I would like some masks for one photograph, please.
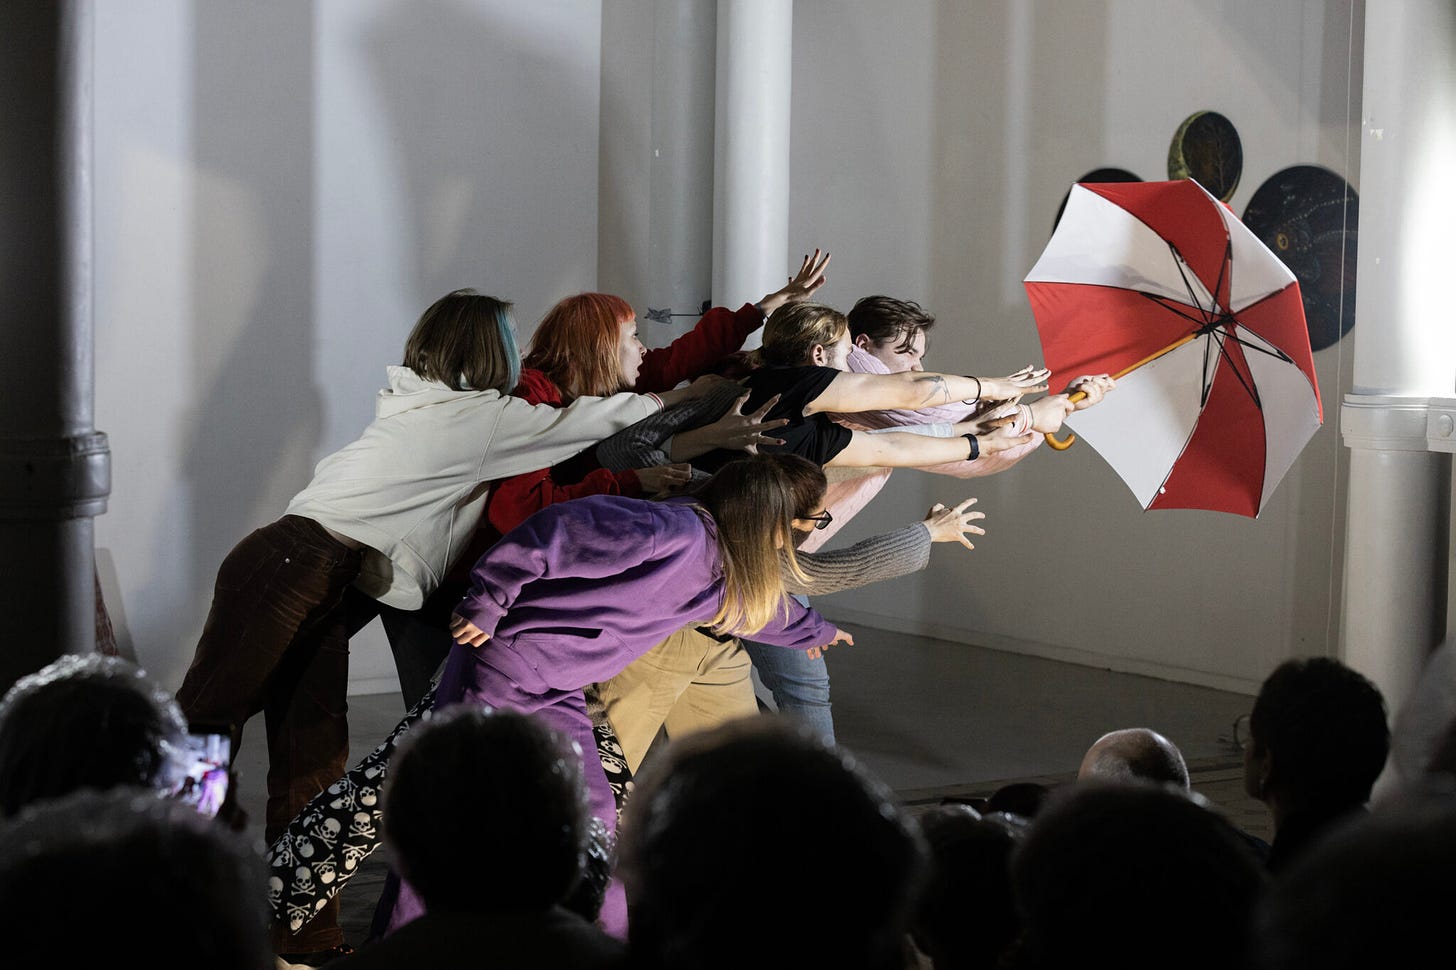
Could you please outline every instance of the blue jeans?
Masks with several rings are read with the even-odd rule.
[[[797,717],[830,743],[835,741],[831,711],[829,677],[826,663],[822,656],[812,660],[806,652],[744,639],[743,644],[763,684],[770,692],[779,711]],[[796,594],[793,598],[807,607],[808,602],[806,597]]]

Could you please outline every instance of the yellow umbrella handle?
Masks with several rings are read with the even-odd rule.
[[[1064,439],[1057,439],[1054,434],[1049,432],[1045,434],[1046,443],[1051,448],[1058,451],[1068,450],[1077,440],[1077,436],[1073,433],[1069,433]],[[1069,400],[1074,403],[1086,398],[1086,392],[1078,391],[1071,395]]]
[[[1132,371],[1166,354],[1199,336],[1199,330],[1186,335],[1173,343],[1162,349],[1125,368],[1113,376],[1114,381],[1120,379]],[[1045,433],[1047,445],[1056,451],[1063,451],[1069,449],[1077,439],[1076,434],[1070,433],[1063,439],[1058,439],[1051,433]],[[1078,391],[1071,395],[1069,400],[1075,403],[1087,396],[1084,392]]]

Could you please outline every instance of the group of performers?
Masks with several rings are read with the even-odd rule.
[[[972,497],[895,531],[831,552],[821,546],[880,489],[892,468],[915,467],[967,478],[998,472],[1024,458],[1075,409],[1095,405],[1114,384],[1105,374],[1077,378],[1062,393],[1046,394],[1048,371],[1031,366],[999,379],[924,371],[921,363],[933,317],[914,302],[867,296],[847,315],[813,301],[830,258],[816,250],[782,288],[736,310],[716,307],[669,347],[644,348],[631,305],[617,296],[591,292],[562,299],[541,320],[522,359],[508,301],[464,289],[440,298],[421,315],[361,437],[321,461],[281,518],[243,538],[219,568],[212,607],[177,700],[191,719],[241,726],[260,710],[265,716],[269,760],[265,837],[272,843],[346,771],[347,638],[375,616],[383,617],[408,709],[470,703],[530,712],[577,742],[584,754],[592,811],[612,832],[618,798],[594,755],[605,727],[634,772],[661,731],[670,738],[759,711],[750,672],[755,668],[779,708],[833,740],[824,649],[853,639],[809,606],[807,598],[924,569],[932,542],[971,544],[983,516]],[[305,919],[274,928],[277,951],[324,950],[341,942],[336,896],[323,895]],[[392,880],[375,924],[386,934],[422,911],[406,880]],[[625,936],[626,900],[612,881],[599,920],[614,935]],[[760,350],[740,348],[762,326]]]

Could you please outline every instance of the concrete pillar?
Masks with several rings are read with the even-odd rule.
[[[1456,8],[1447,0],[1391,0],[1365,6],[1359,245],[1353,388],[1341,408],[1341,430],[1351,455],[1341,646],[1344,660],[1380,685],[1393,712],[1408,695],[1429,651],[1444,636],[1450,499],[1450,457],[1429,451],[1428,422],[1436,417],[1431,406],[1456,392],[1456,318],[1449,295],[1450,247],[1447,234],[1456,214],[1446,182],[1456,167]]]
[[[713,263],[712,300],[717,304],[739,305],[756,299],[782,284],[789,273],[788,226],[792,52],[792,0],[719,0],[717,30]],[[744,346],[752,348],[762,343],[757,331]]]
[[[93,361],[91,319],[91,0],[10,0],[0,6],[0,131],[6,132],[0,176],[0,326],[0,361],[4,361],[5,399],[0,411],[0,612],[7,632],[0,644],[0,690],[65,653],[89,653],[95,649],[95,568],[91,517],[103,511],[109,488],[109,455],[105,436],[93,430]]]

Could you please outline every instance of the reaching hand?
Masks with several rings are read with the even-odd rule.
[[[985,530],[970,523],[985,518],[984,513],[977,511],[968,511],[969,507],[977,502],[977,498],[970,498],[951,508],[938,503],[930,509],[928,516],[924,521],[933,542],[958,541],[969,550],[975,548],[966,536],[966,532],[984,536]]]
[[[481,630],[471,622],[465,619],[458,614],[452,614],[449,623],[449,629],[452,636],[457,643],[477,647],[481,646],[490,639],[490,635]]]
[[[990,455],[1016,447],[1030,442],[1035,439],[1033,434],[1012,435],[1011,430],[1011,419],[1000,419],[1007,422],[1004,426],[999,426],[983,434],[977,434],[977,441],[981,455]]]
[[[828,649],[832,646],[841,642],[847,645],[853,645],[853,636],[846,631],[836,628],[834,637],[827,643],[821,646],[810,647],[806,652],[810,659],[818,659],[822,657],[824,651]]]
[[[1045,382],[1050,373],[1049,369],[1032,365],[1028,366],[1004,378],[978,378],[981,383],[980,399],[1007,400],[1022,394],[1045,391],[1049,388]]]
[[[705,440],[721,448],[743,450],[751,454],[757,454],[759,445],[782,445],[784,440],[765,433],[790,423],[788,418],[765,420],[765,416],[779,401],[781,395],[775,395],[769,399],[756,411],[746,415],[741,411],[750,395],[745,392],[722,418],[702,428]]]
[[[1054,434],[1059,431],[1066,416],[1076,409],[1068,393],[1049,395],[1031,403],[1030,407],[1032,415],[1032,431],[1044,434]]]
[[[830,254],[824,253],[821,258],[820,250],[816,248],[812,257],[806,254],[797,274],[789,279],[785,286],[761,299],[757,305],[765,316],[769,316],[778,308],[788,303],[806,301],[827,281],[823,273],[830,259]]]
[[[1068,385],[1066,393],[1074,396],[1079,393],[1085,396],[1074,401],[1074,409],[1079,410],[1092,406],[1100,402],[1107,392],[1115,388],[1116,384],[1115,380],[1105,373],[1097,375],[1086,375],[1078,378]]]
[[[692,467],[686,463],[678,463],[636,469],[636,473],[644,495],[651,496],[667,492],[690,482],[692,477]]]

